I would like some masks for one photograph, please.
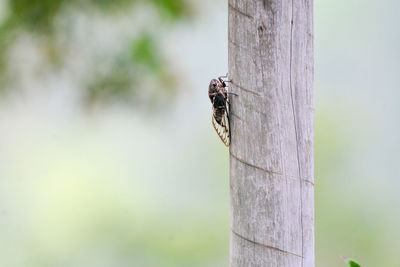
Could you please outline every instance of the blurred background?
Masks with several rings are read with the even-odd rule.
[[[0,266],[12,267],[228,266],[229,252],[229,195],[228,150],[223,146],[210,124],[211,111],[206,91],[210,79],[227,72],[227,1],[163,0],[0,0]],[[343,255],[357,259],[364,266],[399,266],[400,234],[400,168],[399,155],[400,39],[397,15],[400,5],[396,0],[315,1],[315,194],[316,266],[345,266],[338,256]]]

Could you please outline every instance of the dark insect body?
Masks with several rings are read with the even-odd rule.
[[[222,76],[217,79],[212,79],[210,82],[208,92],[209,97],[212,104],[213,113],[212,116],[212,122],[213,126],[221,140],[226,146],[230,145],[229,107],[228,95],[226,81],[222,80],[228,76]]]

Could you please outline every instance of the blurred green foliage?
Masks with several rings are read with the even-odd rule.
[[[186,13],[187,11],[185,7],[185,3],[184,0],[151,0],[151,2],[155,4],[160,10],[166,16],[172,19],[179,19],[182,15]]]
[[[131,50],[131,59],[134,64],[141,64],[147,67],[150,71],[154,72],[158,72],[161,64],[160,60],[160,56],[156,53],[158,49],[157,48],[155,42],[151,36],[147,34],[143,34],[143,35],[132,43]]]
[[[87,99],[89,103],[94,103],[103,102],[116,99],[128,103],[132,103],[136,106],[145,106],[148,111],[153,107],[166,106],[170,99],[175,95],[176,91],[175,77],[167,69],[167,64],[162,60],[161,49],[157,44],[156,40],[149,32],[143,32],[135,39],[119,54],[112,60],[111,66],[106,67],[104,72],[104,66],[99,66],[99,70],[94,70],[95,75],[89,77]]]
[[[99,10],[100,16],[117,16],[121,14],[126,14],[133,9],[148,6],[156,11],[157,17],[149,17],[149,22],[160,23],[170,25],[191,16],[189,5],[186,0],[92,0],[88,1],[78,0],[7,0],[6,5],[6,14],[0,25],[0,80],[3,85],[0,90],[6,90],[9,86],[19,75],[9,68],[10,63],[7,54],[14,45],[16,40],[25,34],[42,41],[47,50],[41,57],[45,57],[49,70],[58,66],[67,57],[65,43],[57,42],[56,37],[59,31],[66,31],[65,27],[58,27],[59,18],[63,18],[66,12],[83,12],[92,13]],[[168,67],[166,62],[163,58],[162,48],[157,37],[156,27],[150,30],[140,25],[131,25],[143,34],[131,36],[130,41],[126,45],[126,49],[121,52],[114,52],[112,60],[102,62],[101,68],[108,71],[100,71],[96,68],[87,70],[85,83],[81,84],[83,98],[91,102],[107,102],[115,100],[137,100],[136,103],[151,104],[162,101],[158,98],[174,94],[176,86],[174,74],[167,71]],[[140,99],[137,92],[144,87],[153,94],[145,99]],[[148,80],[152,80],[151,85],[143,82],[143,76]],[[73,21],[69,21],[67,27],[71,27]],[[68,19],[73,20],[74,15]],[[150,85],[153,90],[148,90]]]
[[[36,31],[45,32],[49,32],[53,25],[54,18],[60,10],[64,1],[60,0],[49,0],[45,1],[41,0],[12,0],[8,1],[9,9],[9,13],[8,22],[17,27],[22,27],[29,30]]]
[[[345,262],[351,267],[361,267],[361,265],[354,261],[355,260],[347,259],[346,257],[342,257]]]

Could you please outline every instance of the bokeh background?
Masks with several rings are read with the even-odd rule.
[[[212,0],[0,0],[0,267],[211,266],[228,266],[229,250],[229,193],[228,152],[217,137],[210,123],[211,112],[206,90],[210,79],[227,72],[227,2]],[[315,1],[315,194],[316,266],[345,266],[338,256],[343,255],[357,259],[364,266],[399,266],[400,234],[400,164],[399,160],[400,34],[398,27],[399,2],[394,0],[338,0],[334,1]]]

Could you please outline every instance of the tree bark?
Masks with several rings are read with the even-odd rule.
[[[229,74],[231,79],[230,90],[239,96],[231,95],[230,119],[231,125],[230,166],[231,211],[230,266],[296,266],[309,267],[314,266],[314,194],[313,147],[313,0],[229,0]]]

